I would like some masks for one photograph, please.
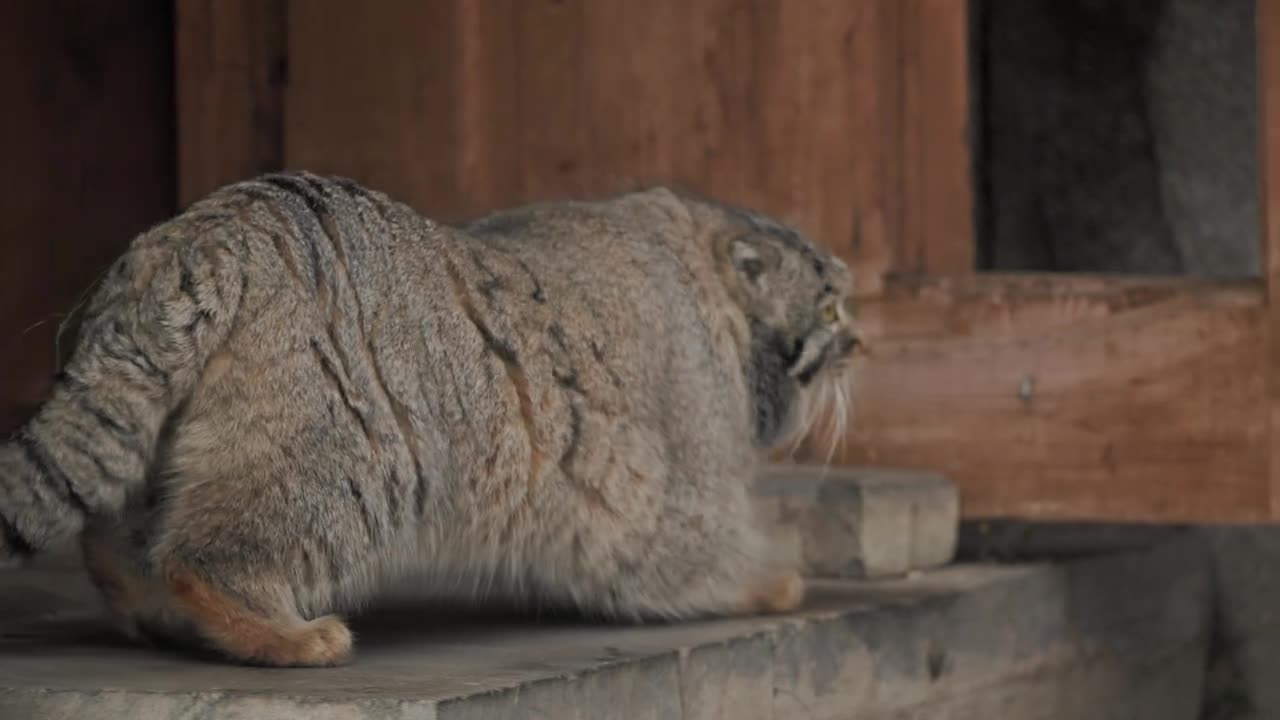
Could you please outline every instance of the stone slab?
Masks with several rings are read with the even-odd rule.
[[[946,478],[935,473],[887,469],[844,468],[798,465],[777,465],[768,467],[755,484],[754,496],[759,512],[770,526],[779,550],[787,553],[812,576],[839,578],[887,578],[945,565],[955,557],[959,522],[959,498],[957,488]]]
[[[1209,571],[1203,547],[1194,536],[1180,535],[1156,546],[1056,563],[1016,565],[955,565],[909,578],[884,581],[816,580],[807,607],[791,615],[647,626],[593,624],[566,618],[523,618],[399,605],[381,607],[356,621],[358,659],[347,667],[318,670],[284,670],[238,667],[131,646],[104,628],[81,578],[65,571],[0,577],[0,607],[25,609],[0,621],[0,719],[94,718],[269,718],[319,720],[366,718],[672,718],[684,720],[887,718],[1152,718],[1190,720],[1197,716],[1209,624]]]

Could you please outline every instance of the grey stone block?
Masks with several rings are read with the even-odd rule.
[[[773,637],[771,633],[764,633],[681,650],[681,700],[684,720],[770,720],[774,718],[773,709]]]
[[[795,614],[640,626],[555,622],[408,607],[382,607],[356,622],[359,655],[351,666],[319,670],[274,670],[230,666],[131,646],[105,632],[90,597],[80,595],[78,609],[60,605],[56,614],[0,619],[0,718],[135,718],[223,718],[464,720],[470,718],[643,718],[776,720],[838,718],[1007,718],[1030,719],[1138,718],[1191,720],[1197,716],[1208,633],[1210,575],[1202,544],[1180,534],[1158,545],[1064,562],[1010,566],[958,565],[890,581],[815,580],[807,605]],[[45,576],[20,582],[0,575],[0,597],[49,583],[44,596],[71,599],[80,579]]]
[[[949,480],[937,474],[905,470],[830,468],[800,465],[777,465],[768,467],[756,482],[754,496],[761,518],[769,524],[777,546],[810,575],[822,577],[885,578],[945,565],[954,558],[959,524],[959,501],[957,489]]]

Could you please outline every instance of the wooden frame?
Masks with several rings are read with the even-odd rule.
[[[336,0],[179,0],[178,11],[180,186],[184,201],[234,178],[282,164],[350,174],[412,200],[424,211],[447,219],[526,199],[608,190],[650,179],[678,179],[791,219],[852,262],[862,278],[863,324],[873,344],[859,375],[853,430],[837,454],[839,462],[928,468],[958,481],[965,516],[1153,522],[1256,522],[1280,517],[1280,212],[1280,0],[1257,0],[1266,273],[1262,280],[1203,282],[1192,279],[975,274],[967,2],[961,0],[814,0],[799,11],[783,1],[659,0],[640,13],[621,4],[569,0],[557,3],[392,0],[363,7]],[[288,60],[288,83],[271,75]]]

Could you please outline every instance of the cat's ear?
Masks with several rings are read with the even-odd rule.
[[[776,258],[755,239],[748,237],[736,237],[729,242],[729,258],[735,272],[746,286],[761,291],[766,289],[768,272],[776,262]]]
[[[764,261],[758,249],[752,244],[742,239],[735,239],[731,242],[730,251],[730,256],[736,271],[750,284],[757,284],[760,280],[764,273]]]

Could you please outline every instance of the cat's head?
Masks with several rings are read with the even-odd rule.
[[[715,261],[730,297],[740,307],[751,331],[745,369],[755,403],[758,445],[769,450],[805,438],[818,418],[825,415],[832,448],[846,430],[852,358],[860,346],[851,299],[854,279],[847,265],[788,225],[749,210],[702,201],[700,216],[715,226],[714,232],[707,233]]]

